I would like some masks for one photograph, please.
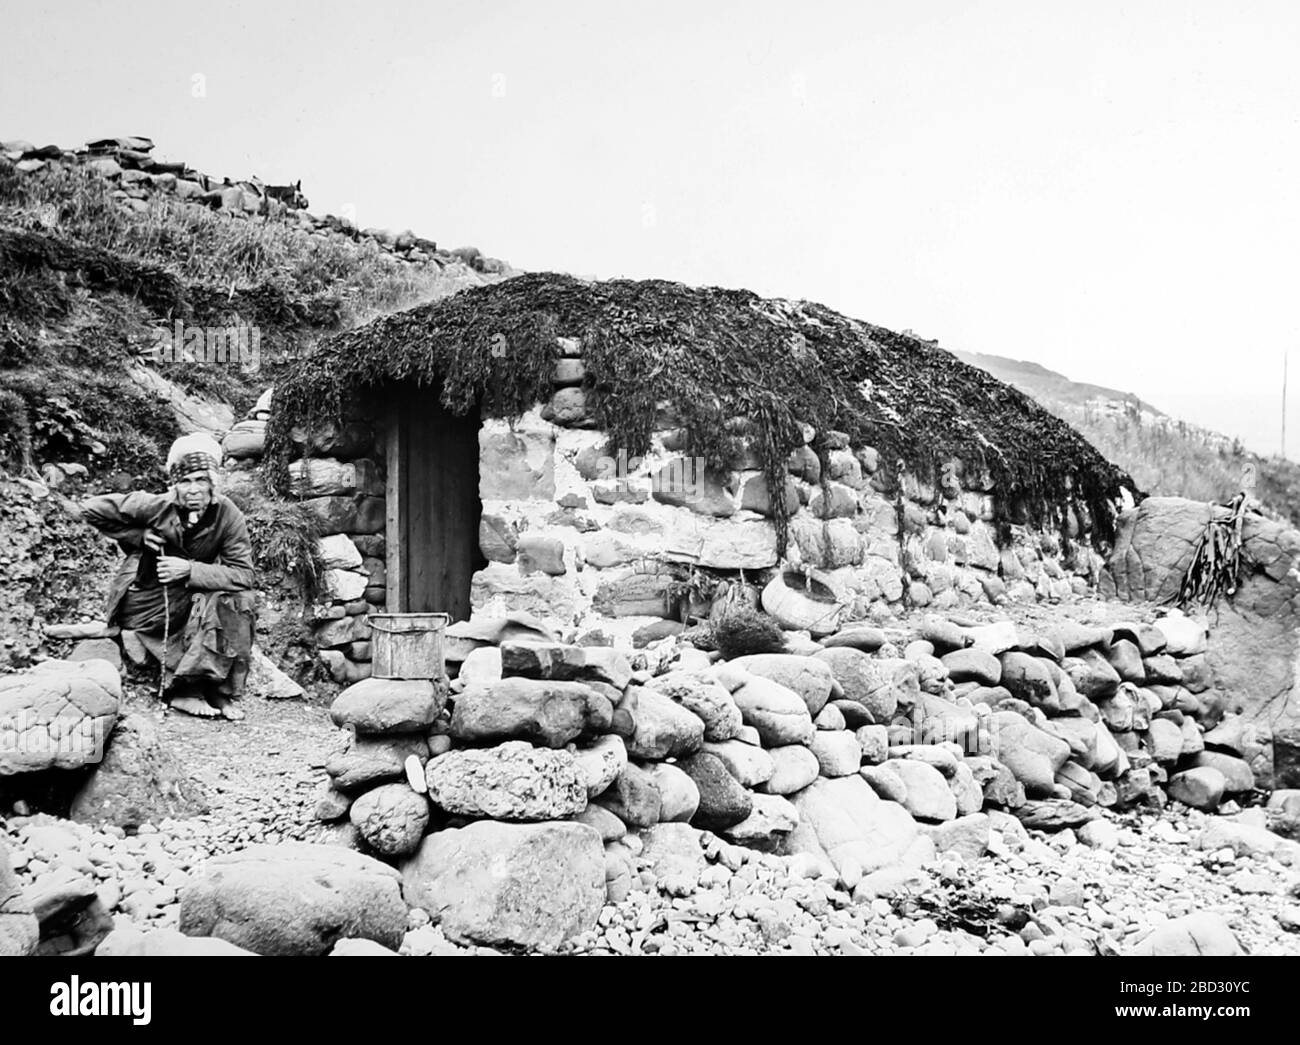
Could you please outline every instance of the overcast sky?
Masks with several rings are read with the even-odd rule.
[[[1,0],[0,136],[73,146],[95,136],[150,135],[160,154],[220,176],[302,181],[314,212],[348,213],[363,226],[411,228],[447,247],[472,244],[519,267],[599,276],[656,277],[818,300],[853,316],[938,339],[947,347],[1034,360],[1074,378],[1133,391],[1167,411],[1238,436],[1262,452],[1278,452],[1282,355],[1299,340],[1295,300],[1300,214],[1300,4],[1278,2],[873,2],[477,2],[157,3]],[[1300,458],[1300,408],[1289,410],[1288,453]],[[1295,402],[1300,402],[1300,352],[1292,360]]]

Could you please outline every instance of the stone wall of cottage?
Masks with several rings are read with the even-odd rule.
[[[738,598],[760,606],[790,630],[806,630],[814,638],[856,621],[887,623],[911,608],[956,609],[976,604],[1064,602],[1095,588],[1103,562],[1086,542],[1087,519],[1072,518],[1071,531],[1082,538],[1063,548],[1060,535],[1013,526],[1011,543],[998,547],[993,523],[995,491],[986,476],[966,476],[955,466],[939,491],[909,475],[890,483],[875,449],[833,436],[825,484],[817,456],[807,444],[791,454],[783,492],[790,510],[788,553],[779,561],[769,493],[755,452],[744,451],[725,474],[709,472],[683,453],[683,436],[667,409],[648,454],[638,460],[595,428],[582,387],[584,368],[577,342],[561,338],[553,397],[512,423],[485,418],[479,435],[481,520],[479,542],[488,564],[472,580],[474,618],[523,612],[548,620],[582,641],[636,649],[676,633]],[[300,457],[290,465],[295,495],[320,521],[331,599],[312,610],[314,632],[325,664],[336,681],[349,684],[369,674],[369,610],[385,608],[386,589],[384,421],[377,401],[357,404],[349,421],[311,435],[296,433]],[[270,402],[267,398],[227,435],[224,446],[234,468],[253,468],[262,453]]]

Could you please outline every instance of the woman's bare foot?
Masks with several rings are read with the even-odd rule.
[[[169,703],[169,707],[177,711],[194,716],[204,718],[211,718],[218,717],[221,713],[219,709],[213,706],[201,696],[187,694],[175,697]]]
[[[208,702],[215,713],[231,721],[240,721],[246,718],[245,713],[232,698],[218,696],[209,698]]]

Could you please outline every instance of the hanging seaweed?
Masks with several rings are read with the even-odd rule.
[[[1216,506],[1197,541],[1175,599],[1179,608],[1185,609],[1194,604],[1209,608],[1223,595],[1231,597],[1238,587],[1243,561],[1242,532],[1246,513],[1247,496],[1243,491],[1225,505]]]
[[[481,406],[490,416],[512,418],[551,397],[557,335],[581,339],[587,374],[584,386],[598,426],[608,433],[610,446],[643,456],[666,407],[686,434],[685,451],[722,471],[747,436],[760,456],[771,499],[781,555],[785,551],[787,521],[783,487],[789,453],[803,443],[800,422],[817,429],[812,447],[825,465],[827,432],[845,433],[853,446],[874,446],[882,462],[899,460],[921,481],[938,484],[944,463],[956,458],[971,473],[992,478],[1001,532],[1014,523],[1063,526],[1067,508],[1081,504],[1092,521],[1092,539],[1100,548],[1114,541],[1115,502],[1124,486],[1139,495],[1128,476],[1100,455],[1079,433],[1012,388],[928,342],[855,321],[814,303],[763,299],[747,291],[691,287],[664,281],[588,281],[551,273],[536,273],[469,290],[326,339],[316,353],[296,364],[278,387],[268,438],[277,489],[286,489],[291,428],[340,420],[345,394],[403,380],[439,389],[443,405],[459,415]]]

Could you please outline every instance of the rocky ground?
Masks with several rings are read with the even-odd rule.
[[[1205,850],[1195,847],[1211,816],[1173,804],[1162,813],[1110,814],[1080,832],[1025,832],[1015,820],[997,814],[989,853],[969,863],[953,852],[942,854],[894,895],[855,900],[842,885],[817,877],[811,861],[754,852],[675,824],[702,839],[703,849],[641,859],[641,877],[624,901],[603,908],[597,930],[577,938],[565,948],[578,953],[739,954],[1120,954],[1160,925],[1188,915],[1219,916],[1250,954],[1300,954],[1300,869],[1251,852],[1248,845]],[[147,826],[130,837],[118,828],[97,829],[44,815],[12,817],[5,826],[13,866],[21,883],[49,903],[93,891],[119,927],[175,928],[179,914],[178,892],[212,856],[259,842],[328,840],[333,832],[312,819],[313,792],[324,776],[323,763],[340,739],[322,707],[299,701],[249,701],[245,723],[207,722],[154,711],[139,689],[130,700],[156,717],[167,746],[206,786],[212,808],[208,815]],[[449,941],[423,910],[412,910],[403,954],[493,953],[490,948],[463,948]]]

